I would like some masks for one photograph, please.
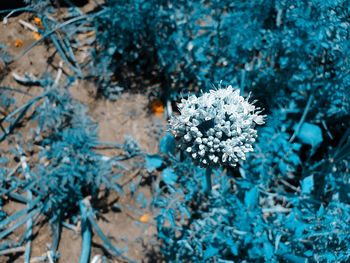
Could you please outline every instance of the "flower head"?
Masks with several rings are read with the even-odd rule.
[[[261,111],[252,104],[246,99],[239,95],[239,90],[234,90],[231,85],[226,88],[222,88],[205,93],[198,97],[193,95],[186,99],[182,99],[178,106],[181,115],[173,116],[170,120],[170,127],[177,137],[180,137],[180,147],[191,157],[195,164],[204,167],[216,167],[224,164],[235,166],[239,159],[245,160],[245,153],[253,151],[252,144],[257,136],[257,131],[254,129],[256,124],[260,125],[264,123],[264,115],[258,115]]]

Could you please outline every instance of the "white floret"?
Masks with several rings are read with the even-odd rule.
[[[199,98],[193,95],[186,99],[182,99],[178,107],[180,111],[180,115],[171,117],[170,126],[173,131],[180,139],[180,144],[193,160],[196,163],[203,167],[216,167],[221,165],[225,165],[235,166],[239,159],[245,160],[247,152],[253,151],[252,143],[256,141],[257,133],[254,126],[264,124],[264,115],[258,115],[262,112],[257,110],[253,103],[249,103],[248,100],[239,95],[239,89],[235,89],[231,86],[215,90],[202,94]]]

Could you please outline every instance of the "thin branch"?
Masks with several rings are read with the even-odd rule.
[[[19,23],[25,27],[29,29],[38,33],[39,32],[38,28],[27,22],[26,22],[21,19],[19,19]]]
[[[308,101],[301,118],[292,136],[289,140],[290,143],[294,141],[295,137],[297,136],[299,132],[301,127],[305,120],[308,112],[310,108],[313,98],[313,92],[312,92],[309,97]]]
[[[23,252],[25,251],[25,247],[24,246],[20,246],[22,247],[19,247],[7,249],[0,251],[0,255],[3,255],[16,253]]]

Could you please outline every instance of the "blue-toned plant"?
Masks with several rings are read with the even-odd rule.
[[[273,259],[272,246],[267,244],[268,239],[261,239],[255,243],[251,240],[247,241],[249,245],[246,248],[239,235],[244,235],[253,230],[251,225],[258,213],[253,211],[250,217],[245,217],[246,226],[241,230],[233,225],[228,225],[232,220],[244,216],[243,210],[247,208],[242,205],[239,195],[233,193],[231,187],[231,179],[220,170],[214,170],[214,187],[212,187],[212,169],[217,169],[223,166],[236,166],[239,159],[244,160],[247,152],[252,151],[252,144],[257,136],[255,125],[264,123],[264,116],[259,115],[260,111],[252,104],[239,95],[240,90],[234,90],[232,86],[224,88],[220,86],[217,90],[213,90],[198,97],[190,96],[187,100],[183,99],[179,105],[180,115],[172,117],[170,121],[170,129],[179,137],[180,149],[186,152],[189,157],[182,163],[176,160],[174,165],[163,170],[162,175],[163,180],[166,184],[166,189],[170,196],[162,197],[162,190],[157,188],[154,204],[162,210],[157,218],[158,228],[158,236],[162,242],[162,252],[170,262],[181,262],[185,261],[198,262],[232,259],[238,256],[253,243],[256,248],[264,243],[264,248],[257,251],[253,249],[247,258],[254,259],[260,259],[265,252],[269,252],[268,258]],[[250,210],[257,207],[258,190],[253,187],[245,196],[245,201]],[[206,182],[206,199],[202,193],[200,186],[203,180],[203,171],[192,164],[205,168]],[[170,227],[166,225],[166,221],[170,223]],[[181,187],[175,187],[178,182]],[[163,143],[169,142],[167,138]]]
[[[4,132],[4,139],[10,136],[16,138],[17,146],[13,147],[12,151],[21,163],[24,179],[7,173],[2,179],[1,196],[8,196],[18,201],[26,203],[27,207],[6,218],[0,222],[0,236],[2,240],[28,221],[27,229],[19,243],[9,243],[5,249],[26,244],[25,259],[29,263],[30,255],[30,245],[32,237],[33,227],[42,213],[49,219],[53,233],[50,249],[52,258],[59,258],[57,250],[62,226],[73,227],[67,221],[75,222],[74,219],[79,213],[82,218],[82,234],[83,242],[80,263],[88,262],[91,243],[91,233],[93,228],[103,240],[106,251],[113,255],[119,256],[125,260],[129,260],[117,249],[108,240],[96,223],[95,212],[88,201],[89,197],[92,203],[96,201],[102,185],[107,188],[123,193],[121,186],[113,180],[112,166],[118,162],[112,158],[107,158],[97,153],[94,149],[102,143],[98,141],[97,126],[88,116],[86,107],[75,100],[71,97],[66,86],[61,88],[58,81],[61,73],[60,71],[55,81],[46,81],[52,84],[45,87],[45,91],[40,95],[13,112],[23,116],[35,103],[40,103],[34,110],[30,120],[37,122],[37,128],[32,131],[32,135],[21,139],[16,133],[16,125],[12,125],[12,129]],[[30,163],[26,152],[35,147],[34,143],[41,146],[37,163]],[[22,196],[22,192],[27,192],[27,197]],[[11,117],[7,117],[5,121],[10,121]],[[12,113],[7,116],[17,116]],[[124,148],[131,149],[131,145]],[[17,117],[17,123],[21,120]],[[125,147],[122,143],[119,147]]]
[[[162,177],[166,185],[162,188],[156,188],[156,193],[153,203],[161,211],[156,218],[157,222],[158,237],[161,242],[161,252],[166,258],[167,262],[233,262],[245,260],[256,261],[261,261],[265,258],[269,262],[278,262],[277,257],[274,253],[274,241],[271,237],[271,230],[269,224],[263,217],[259,203],[259,190],[255,183],[244,180],[237,183],[221,169],[214,170],[213,182],[214,186],[208,198],[204,196],[201,186],[205,172],[192,164],[188,157],[183,163],[174,159],[171,166],[162,171]]]
[[[247,161],[243,163],[241,172],[249,171],[250,175],[265,182],[266,186],[275,180],[288,180],[292,179],[294,180],[299,176],[298,171],[302,162],[300,158],[300,150],[303,145],[299,142],[289,142],[290,134],[285,130],[293,124],[292,120],[287,121],[287,113],[280,109],[275,109],[270,115],[266,125],[259,130],[259,137],[257,140],[255,147],[255,151],[247,156]],[[310,137],[314,138],[315,136],[311,135]]]
[[[6,52],[5,49],[8,49],[9,47],[1,43],[0,46],[0,60],[1,58],[0,66],[2,67],[1,71],[5,70],[3,69],[4,65],[10,63],[12,61],[13,57]]]
[[[1,43],[0,44],[0,80],[4,77],[8,69],[8,66],[13,59],[13,57],[6,52],[5,49],[8,49],[9,47]]]
[[[161,210],[158,218],[158,236],[162,243],[162,251],[169,261],[214,262],[246,261],[289,262],[348,262],[349,241],[346,235],[349,218],[349,128],[350,124],[349,53],[349,1],[290,1],[280,0],[254,1],[202,0],[186,1],[132,0],[128,1],[110,0],[98,6],[98,11],[84,15],[76,9],[69,13],[66,21],[53,19],[40,6],[49,2],[32,0],[30,8],[20,9],[38,13],[45,26],[40,31],[44,39],[50,39],[74,76],[83,77],[87,66],[100,87],[99,91],[111,99],[116,99],[126,86],[140,86],[155,82],[162,87],[162,100],[170,102],[186,96],[179,108],[181,115],[172,118],[171,124],[187,157],[175,155],[175,142],[169,134],[161,142],[162,152],[167,156],[147,155],[145,167],[151,172],[163,169],[161,185],[156,185],[155,203]],[[57,190],[48,180],[47,185],[60,200],[79,200],[82,217],[84,242],[89,244],[94,212],[85,198],[94,183],[99,184],[101,180],[95,167],[108,173],[112,163],[92,150],[99,143],[96,138],[96,127],[85,115],[85,110],[74,102],[65,89],[51,88],[52,83],[27,76],[20,81],[48,86],[42,94],[14,110],[11,105],[11,94],[18,91],[1,88],[0,102],[5,107],[0,141],[17,137],[17,126],[22,123],[25,115],[35,108],[33,118],[39,122],[34,132],[34,143],[43,146],[41,163],[26,166],[34,176],[41,176],[47,166],[53,171],[49,175],[61,182],[68,179],[61,175],[73,161],[74,181],[79,189],[86,189],[73,197]],[[229,96],[218,89],[197,97],[198,91],[207,91],[210,79],[215,82],[225,78],[240,90],[242,96],[252,91],[259,107],[265,108],[269,119],[265,127],[258,127],[259,139],[253,126],[263,121],[254,108],[235,91]],[[25,194],[37,197],[40,188],[33,189],[25,180],[13,180],[13,170],[6,168],[2,178],[1,194],[28,204]],[[82,44],[76,36],[83,32],[91,32],[94,37],[91,60],[85,68],[74,54]],[[26,160],[23,156],[33,145],[22,143],[19,135],[15,141],[21,146],[12,150],[24,166]],[[134,156],[136,150],[132,141],[128,140],[123,147],[127,155],[113,161]],[[23,212],[30,213],[21,223],[38,212],[38,205]],[[92,165],[87,181],[81,178],[82,171]],[[61,207],[53,202],[47,202],[47,207],[56,207],[58,215]],[[255,151],[250,153],[251,144],[256,138]],[[55,213],[48,209],[45,213],[55,219]],[[204,195],[204,184],[212,193]],[[70,158],[82,161],[82,168]],[[228,105],[227,101],[237,102],[233,108]],[[88,164],[81,158],[83,154],[88,156]],[[9,223],[17,215],[4,222]],[[68,141],[75,147],[70,148]]]
[[[165,184],[163,188],[156,188],[153,204],[161,210],[157,218],[158,236],[161,242],[161,252],[169,262],[239,262],[243,261],[266,262],[305,262],[306,260],[324,262],[345,262],[350,259],[347,251],[350,244],[350,240],[347,235],[349,216],[349,204],[340,203],[337,199],[324,207],[309,194],[312,187],[312,180],[303,180],[302,188],[294,193],[288,192],[277,185],[270,184],[267,189],[265,181],[252,175],[246,170],[246,178],[229,176],[224,169],[214,170],[213,187],[209,200],[203,196],[200,186],[203,180],[204,171],[193,165],[188,157],[183,163],[170,156],[171,165],[162,172],[162,177]]]
[[[136,83],[130,83],[131,78],[135,80],[141,75],[145,76],[152,73],[157,63],[157,59],[154,55],[154,46],[152,42],[154,32],[153,17],[160,5],[160,1],[131,0],[133,1],[107,0],[104,5],[99,5],[102,10],[101,15],[97,15],[93,22],[96,37],[93,43],[93,49],[91,49],[91,55],[92,59],[89,64],[90,70],[96,78],[99,86],[99,91],[105,96],[110,99],[117,99],[125,87]],[[138,10],[131,15],[130,10]],[[142,85],[142,83],[138,83],[136,86]]]

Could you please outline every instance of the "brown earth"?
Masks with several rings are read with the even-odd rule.
[[[77,80],[70,89],[72,96],[88,106],[90,116],[99,123],[99,135],[101,141],[110,142],[124,142],[124,135],[132,135],[138,142],[142,150],[149,153],[158,153],[158,140],[155,135],[164,131],[166,124],[166,115],[156,116],[149,111],[149,97],[147,93],[124,93],[121,98],[114,102],[103,99],[97,99],[94,93],[97,89],[92,82],[84,80]],[[143,181],[152,176],[143,169],[139,168],[142,158],[136,158],[129,162],[130,172],[126,173],[122,179],[125,184],[126,195],[122,196],[113,192],[99,204],[100,216],[97,221],[99,226],[110,239],[114,245],[120,248],[128,246],[128,251],[124,254],[137,262],[154,262],[154,259],[149,259],[147,255],[152,247],[152,241],[156,232],[155,223],[152,218],[156,214],[149,206],[141,210],[128,190],[128,181],[137,181],[141,176]],[[43,91],[42,87],[24,86],[13,80],[12,72],[22,76],[29,72],[38,78],[45,71],[56,75],[59,62],[61,60],[54,47],[49,41],[43,41],[38,44],[19,60],[15,60],[7,69],[2,69],[3,78],[0,85],[28,92],[33,97]],[[22,13],[17,16],[9,18],[7,24],[0,22],[0,42],[10,46],[6,51],[11,55],[16,58],[36,40],[33,32],[19,24],[19,19],[34,24],[32,14]],[[81,248],[81,238],[78,225],[76,232],[63,227],[59,246],[60,258],[58,262],[63,263],[78,262]],[[51,233],[50,226],[46,219],[42,216],[34,228],[34,237],[32,245],[32,259],[46,254],[48,250],[47,245],[51,243]],[[107,255],[101,247],[102,243],[98,236],[94,234],[90,260],[97,255]],[[9,200],[3,208],[9,216],[23,208],[23,204]],[[23,262],[23,253],[0,256],[0,263],[9,262]],[[148,184],[144,184],[139,187],[139,192],[143,192],[145,197],[151,201],[151,188]],[[21,105],[30,99],[29,95],[14,93],[17,105]],[[15,240],[21,237],[25,230],[24,226],[15,231],[9,238]],[[100,150],[102,154],[110,157],[121,152],[117,149]],[[10,154],[9,150],[11,146],[5,141],[0,143],[3,154]],[[147,213],[151,215],[151,219],[146,223],[139,223],[140,216]],[[123,209],[119,212],[114,212],[111,208],[116,201]],[[31,127],[23,122],[20,132],[25,134]],[[83,7],[84,12],[94,8],[93,0],[87,5]],[[82,61],[87,54],[83,52],[77,56]],[[17,163],[12,159],[9,166],[14,167]],[[71,73],[64,65],[63,69],[64,73]],[[112,262],[124,262],[117,258],[113,258]],[[18,40],[22,41],[20,45],[14,45]],[[129,207],[138,209],[137,213]]]

